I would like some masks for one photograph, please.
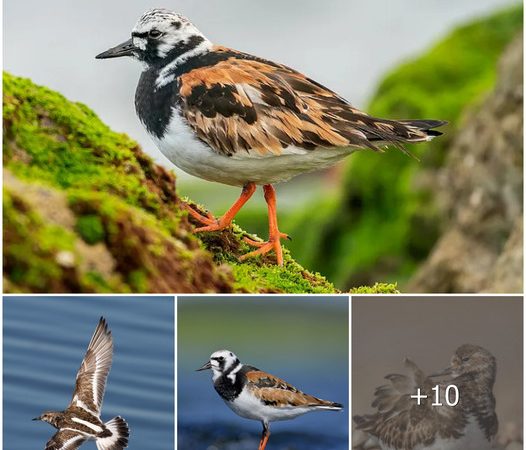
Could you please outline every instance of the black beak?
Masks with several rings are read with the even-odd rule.
[[[448,375],[452,374],[452,370],[450,366],[442,371],[429,375],[430,378],[435,377],[439,377]]]
[[[133,51],[135,47],[131,38],[129,40],[119,45],[99,54],[94,58],[99,59],[104,59],[120,57],[127,56],[133,56]]]
[[[212,366],[210,361],[208,361],[208,362],[201,367],[201,368],[195,370],[197,371],[201,371],[211,369]]]
[[[40,417],[35,417],[37,418],[33,418],[32,421],[42,420],[41,419]]]

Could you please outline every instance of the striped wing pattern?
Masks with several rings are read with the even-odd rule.
[[[88,346],[87,351],[77,374],[75,390],[71,404],[86,409],[90,412],[98,416],[100,415],[107,377],[112,364],[113,344],[111,333],[104,318],[101,318]]]
[[[55,434],[46,444],[45,450],[74,450],[78,448],[82,444],[86,441],[86,438],[80,433],[76,431],[67,429],[62,429]]]

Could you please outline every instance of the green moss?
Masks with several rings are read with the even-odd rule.
[[[396,283],[375,283],[372,287],[368,286],[363,286],[351,289],[350,293],[353,294],[399,294],[400,292]]]
[[[34,85],[30,80],[13,76],[5,73],[3,78],[4,86],[4,122],[7,126],[5,153],[4,157],[13,173],[23,179],[44,181],[57,187],[95,190],[114,194],[128,203],[153,212],[166,213],[163,196],[148,188],[147,181],[153,180],[155,169],[151,160],[139,150],[138,145],[126,136],[113,132],[96,117],[94,113],[82,104],[67,101],[63,96],[46,88]]]
[[[60,255],[74,255],[74,235],[58,226],[46,224],[41,217],[33,208],[17,195],[5,188],[3,194],[4,257],[4,268],[9,277],[8,287],[11,292],[50,292],[54,286],[61,286],[67,283],[68,269],[60,264]]]
[[[298,214],[283,226],[293,235],[301,234],[294,231],[294,225],[304,233],[306,222],[315,245],[304,247],[304,242],[293,242],[289,247],[299,262],[326,275],[341,289],[378,279],[402,282],[412,274],[418,264],[426,257],[439,235],[443,215],[435,199],[434,186],[427,181],[430,174],[442,165],[448,148],[463,120],[464,114],[481,101],[494,85],[499,57],[506,46],[522,27],[522,5],[505,10],[458,28],[423,55],[401,65],[388,74],[380,84],[367,111],[374,116],[398,119],[405,118],[443,119],[451,123],[443,129],[445,134],[431,142],[407,147],[420,159],[410,158],[393,149],[381,154],[365,151],[352,155],[348,160],[344,172],[342,189],[338,199],[324,199],[310,204],[308,210]]]
[[[334,287],[319,275],[310,273],[292,260],[289,253],[285,250],[285,268],[275,267],[273,255],[240,263],[238,257],[252,249],[242,241],[247,233],[238,227],[219,233],[205,233],[196,237],[192,232],[193,228],[175,190],[175,177],[172,173],[154,164],[131,139],[108,129],[85,105],[70,102],[59,94],[25,79],[4,73],[4,166],[9,174],[10,189],[4,197],[4,273],[6,290],[10,292],[238,292],[257,293],[261,292],[328,293],[335,292]],[[42,195],[55,199],[53,205],[42,202]]]
[[[78,217],[76,225],[76,230],[79,235],[83,238],[85,242],[92,245],[104,240],[105,236],[105,232],[104,227],[100,218],[96,215],[86,215]]]
[[[275,265],[260,265],[251,262],[237,263],[233,263],[232,266],[236,281],[234,285],[236,291],[243,292],[260,292],[295,293],[299,294],[304,293],[335,293],[334,287],[324,278],[318,274],[307,274],[305,270],[296,263],[290,261],[283,267],[278,267]]]

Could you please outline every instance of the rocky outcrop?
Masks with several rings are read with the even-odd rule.
[[[453,144],[444,169],[439,171],[435,181],[442,202],[448,214],[448,225],[427,259],[410,282],[407,290],[414,292],[522,292],[523,288],[523,218],[523,42],[522,33],[510,45],[500,61],[499,78],[495,89],[484,102],[469,115]]]

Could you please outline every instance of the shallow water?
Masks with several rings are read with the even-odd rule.
[[[348,444],[348,311],[346,298],[312,298],[308,299],[275,297],[258,300],[239,297],[233,300],[199,299],[180,300],[178,314],[178,450],[204,449],[211,450],[254,450],[258,445],[262,428],[260,422],[239,417],[228,408],[214,390],[210,372],[195,372],[207,360],[213,351],[224,348],[234,351],[243,363],[255,366],[285,380],[308,394],[345,404],[343,412],[323,411],[310,413],[291,420],[271,423],[271,435],[268,448],[274,450],[348,450]]]
[[[118,414],[124,417],[130,426],[130,449],[173,450],[174,428],[173,300],[169,298],[70,298],[58,299],[51,297],[32,299],[28,297],[4,298],[3,314],[4,318],[4,403],[3,448],[11,450],[41,449],[56,431],[44,422],[31,422],[32,418],[49,409],[62,410],[70,402],[75,382],[75,377],[92,334],[101,315],[106,318],[113,335],[114,343],[113,365],[109,375],[101,419],[107,421]],[[85,450],[97,448],[92,441],[81,446]]]

